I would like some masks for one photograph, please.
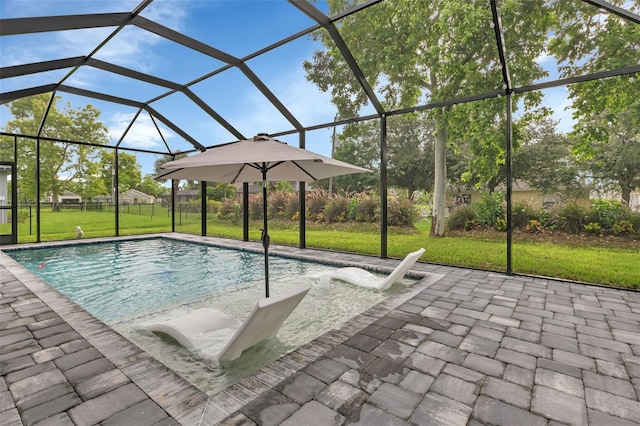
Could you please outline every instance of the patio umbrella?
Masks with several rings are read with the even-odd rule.
[[[269,242],[267,212],[267,181],[299,181],[303,182],[314,181],[336,176],[371,171],[366,169],[295,147],[274,139],[265,134],[259,134],[253,138],[222,145],[201,153],[163,164],[162,168],[168,169],[167,173],[160,174],[156,179],[188,179],[213,182],[263,182],[263,226],[261,240],[264,248],[265,270],[265,285],[266,297],[269,297],[269,285],[268,252]]]

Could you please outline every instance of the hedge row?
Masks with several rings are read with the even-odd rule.
[[[558,230],[574,234],[583,232],[604,235],[617,235],[640,234],[640,213],[633,211],[618,201],[602,200],[569,200],[549,209],[536,209],[529,203],[522,201],[516,202],[513,207],[512,217],[513,227],[517,229],[522,229],[528,232],[540,232],[545,229]],[[506,220],[504,199],[502,193],[486,194],[480,202],[455,209],[449,216],[447,220],[447,226],[449,230],[468,230],[480,228],[494,228],[502,231],[506,230]]]
[[[358,222],[377,223],[379,219],[379,202],[377,197],[365,193],[343,194],[335,194],[331,196],[325,189],[314,189],[306,194],[305,200],[307,220],[317,222],[329,223],[353,221]],[[298,194],[292,191],[276,190],[268,193],[268,217],[295,221],[299,219],[299,203]],[[417,211],[408,199],[396,197],[389,199],[387,207],[388,217],[388,224],[392,226],[413,226],[417,216]],[[217,207],[217,213],[219,218],[227,220],[239,220],[241,216],[241,198],[229,198],[220,202],[214,201],[209,202]],[[263,210],[263,201],[262,194],[252,194],[249,198],[249,216],[251,220],[258,220],[262,218]]]

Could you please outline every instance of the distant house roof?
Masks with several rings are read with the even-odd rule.
[[[532,187],[526,182],[522,180],[513,180],[512,187],[513,191],[539,191]],[[449,186],[447,190],[450,191],[462,192],[467,191],[478,191],[478,189],[474,187],[462,186]],[[499,191],[505,192],[507,187],[503,184],[499,184],[494,190]],[[564,186],[559,186],[556,191],[562,191],[568,189]],[[586,189],[588,185],[581,186]]]
[[[139,197],[156,198],[151,195],[147,194],[135,189],[130,189],[126,191],[121,195],[126,195],[134,197]]]
[[[181,196],[195,196],[199,194],[200,192],[200,190],[178,190],[176,194],[176,195]]]

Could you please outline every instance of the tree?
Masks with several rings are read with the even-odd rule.
[[[390,109],[415,106],[421,103],[442,101],[503,87],[496,46],[494,31],[489,24],[492,18],[486,1],[453,0],[424,2],[412,0],[396,0],[376,4],[339,20],[340,33],[372,87],[383,97],[383,107]],[[447,107],[430,110],[429,115],[435,125],[434,170],[434,204],[431,234],[439,236],[444,235],[445,226],[447,176],[446,171],[447,145],[453,145],[470,132],[481,135],[484,127],[495,128],[496,117],[503,117],[505,113],[504,101],[494,100],[482,103],[466,104],[464,108]],[[523,2],[506,2],[500,5],[503,22],[514,23],[508,29],[514,42],[508,45],[507,54],[511,73],[521,84],[527,84],[546,74],[535,60],[544,50],[549,26],[550,12],[542,0]],[[323,42],[326,50],[314,52],[313,60],[304,64],[308,79],[316,83],[322,91],[330,92],[341,117],[353,117],[369,102],[342,56],[327,33],[319,32],[314,35]],[[474,137],[472,142],[488,146],[492,149],[477,150],[495,155],[499,150],[492,148],[497,142],[504,146],[504,139]],[[351,7],[352,0],[329,0],[329,14],[334,16]],[[525,107],[536,106],[540,99],[539,95],[529,93]]]
[[[79,165],[82,169],[84,178],[71,182],[69,189],[73,192],[80,195],[85,202],[90,200],[97,196],[109,193],[109,187],[105,185],[104,181],[100,175],[100,164],[95,162],[85,162]]]
[[[78,181],[90,181],[94,170],[88,165],[96,159],[98,148],[93,146],[62,142],[53,142],[46,140],[40,140],[40,194],[51,192],[54,208],[58,209],[58,195]],[[108,129],[99,120],[100,112],[91,105],[75,109],[68,103],[62,112],[57,106],[60,96],[54,96],[40,136],[59,140],[73,140],[101,145],[108,143]],[[42,94],[16,100],[8,103],[7,106],[14,118],[5,125],[5,132],[29,135],[36,135],[50,99],[50,95]],[[35,142],[25,142],[21,140],[19,144],[18,164],[19,190],[23,193],[33,194],[29,197],[35,200],[35,185],[36,157]]]
[[[159,182],[154,179],[153,175],[146,174],[143,178],[141,182],[135,189],[136,189],[146,194],[152,195],[157,198],[162,195],[168,194],[170,192],[169,188],[162,186]]]
[[[595,179],[608,186],[617,186],[624,202],[629,203],[631,192],[640,186],[640,90],[637,74],[597,80],[569,86],[569,96],[572,101],[573,115],[577,122],[572,133],[575,143],[572,149],[577,159],[588,166]],[[568,77],[640,64],[640,26],[623,18],[579,2],[558,2],[558,22],[556,34],[549,48],[559,60],[561,76]],[[625,8],[636,14],[640,13],[640,1],[627,1],[615,0],[610,2]]]
[[[574,151],[581,162],[587,165],[597,186],[605,190],[619,190],[623,202],[628,206],[630,202],[631,193],[640,187],[640,133],[636,124],[637,120],[627,111],[616,116],[601,138],[590,139],[578,129],[577,136],[581,140],[574,145]],[[596,114],[589,120],[584,120],[583,124],[590,127],[599,127],[603,121],[602,114]],[[639,103],[636,111],[640,111]]]
[[[350,124],[348,129],[341,134],[336,134],[337,142],[334,151],[334,158],[365,168],[372,170],[374,173],[360,173],[340,176],[332,178],[333,189],[348,192],[361,192],[369,190],[378,186],[379,178],[379,150],[375,142],[379,137],[378,128],[375,123],[364,123]],[[328,180],[326,180],[321,184],[315,185],[327,188]]]
[[[166,154],[161,157],[154,162],[154,172],[156,177],[161,175],[169,170],[162,168],[162,165],[167,162],[177,160],[183,158],[188,155],[179,151],[173,154]],[[179,189],[179,180],[172,179],[172,187],[174,192],[177,192]],[[189,180],[187,186],[190,187],[195,187],[195,183],[193,180]]]
[[[579,187],[581,183],[579,179],[580,174],[571,150],[572,142],[570,138],[556,131],[557,122],[547,119],[536,123],[532,123],[524,129],[520,145],[513,157],[513,179],[525,181],[533,188],[545,193],[556,191],[562,188],[567,189]]]
[[[432,135],[434,131],[433,124],[426,118],[416,118],[412,116],[400,116],[389,119],[387,140],[389,153],[388,160],[388,175],[389,184],[407,190],[407,199],[412,200],[416,190],[424,190],[431,192],[433,188],[434,139]]]
[[[137,159],[135,155],[130,154],[123,152],[118,152],[118,193],[122,193],[130,189],[139,187],[142,183],[141,166],[137,163]],[[115,190],[114,183],[115,185],[114,176],[115,176],[114,167],[115,152],[103,150],[101,153],[100,164],[100,174],[102,181],[106,188],[110,188],[112,196]]]
[[[235,198],[237,191],[236,187],[232,184],[228,183],[218,183],[215,185],[207,185],[207,189],[206,191],[208,199],[212,200],[221,201],[228,198]]]

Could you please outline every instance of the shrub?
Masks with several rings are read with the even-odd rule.
[[[297,220],[299,216],[299,198],[297,194],[293,193],[289,197],[285,206],[285,216],[293,220]]]
[[[640,212],[634,212],[629,208],[625,206],[621,206],[621,210],[616,214],[616,220],[611,228],[614,234],[620,235],[625,234],[640,234]]]
[[[388,225],[395,226],[409,226],[413,227],[418,214],[411,201],[405,198],[397,197],[389,200],[387,207],[387,217]]]
[[[317,188],[307,193],[306,198],[307,217],[311,220],[319,221],[324,219],[324,209],[329,199],[328,194],[326,191],[320,188]]]
[[[468,230],[472,229],[474,223],[477,223],[477,219],[476,212],[475,208],[471,205],[464,205],[454,209],[447,218],[446,226],[448,230]]]
[[[614,223],[612,227],[613,230],[616,235],[620,235],[633,234],[634,232],[633,224],[630,221],[626,220],[622,220]]]
[[[587,233],[598,234],[601,232],[601,228],[600,224],[594,222],[590,222],[585,225],[584,224],[584,229]]]
[[[28,209],[18,209],[17,218],[17,222],[20,223],[26,223],[30,218],[31,217],[30,212]],[[9,220],[9,224],[11,220],[11,218],[10,217]]]
[[[529,221],[529,222],[525,227],[525,231],[527,232],[536,233],[541,232],[543,228],[543,225],[537,220],[533,219]]]
[[[491,227],[496,227],[497,219],[504,218],[505,214],[504,205],[504,195],[500,192],[496,192],[494,193],[488,193],[483,195],[481,201],[475,204],[477,216],[477,220],[482,226]]]
[[[553,212],[552,223],[554,224],[560,229],[566,232],[577,234],[582,230],[590,212],[588,207],[582,202],[576,200],[572,200],[558,206]]]
[[[378,205],[378,201],[370,195],[364,193],[360,193],[353,196],[349,201],[347,208],[347,219],[359,222],[371,222],[375,221],[376,215],[376,209]]]
[[[626,209],[625,215],[621,216],[620,220],[628,221],[631,225],[634,233],[639,234],[640,234],[640,212],[634,212],[630,209]]]
[[[232,198],[227,198],[222,201],[222,204],[219,210],[218,215],[219,218],[225,220],[231,220],[234,225],[238,224],[240,220],[242,208],[239,202]]]
[[[512,224],[514,228],[524,228],[528,225],[531,220],[537,220],[538,216],[535,210],[529,201],[519,201],[514,204],[512,210]]]
[[[593,200],[592,203],[589,215],[589,221],[600,224],[602,228],[608,229],[612,229],[614,224],[623,217],[624,217],[627,209],[625,207],[620,201],[608,200]]]
[[[210,199],[210,200],[207,201],[207,213],[212,214],[217,214],[220,210],[222,208],[223,202]]]
[[[339,196],[335,196],[327,202],[325,206],[323,211],[324,217],[325,222],[329,223],[338,222],[343,222],[346,218],[347,214],[347,210],[349,201],[347,197]]]
[[[268,197],[268,213],[269,217],[291,217],[292,215],[287,215],[287,206],[290,202],[292,198],[297,200],[296,194],[289,191],[285,191],[277,190],[270,193]]]
[[[262,219],[263,213],[263,200],[262,195],[255,194],[251,194],[249,198],[249,216],[250,220],[257,220]]]
[[[553,213],[545,208],[541,208],[538,213],[538,217],[537,221],[541,227],[548,228],[552,230],[556,229],[557,227],[553,220]]]

